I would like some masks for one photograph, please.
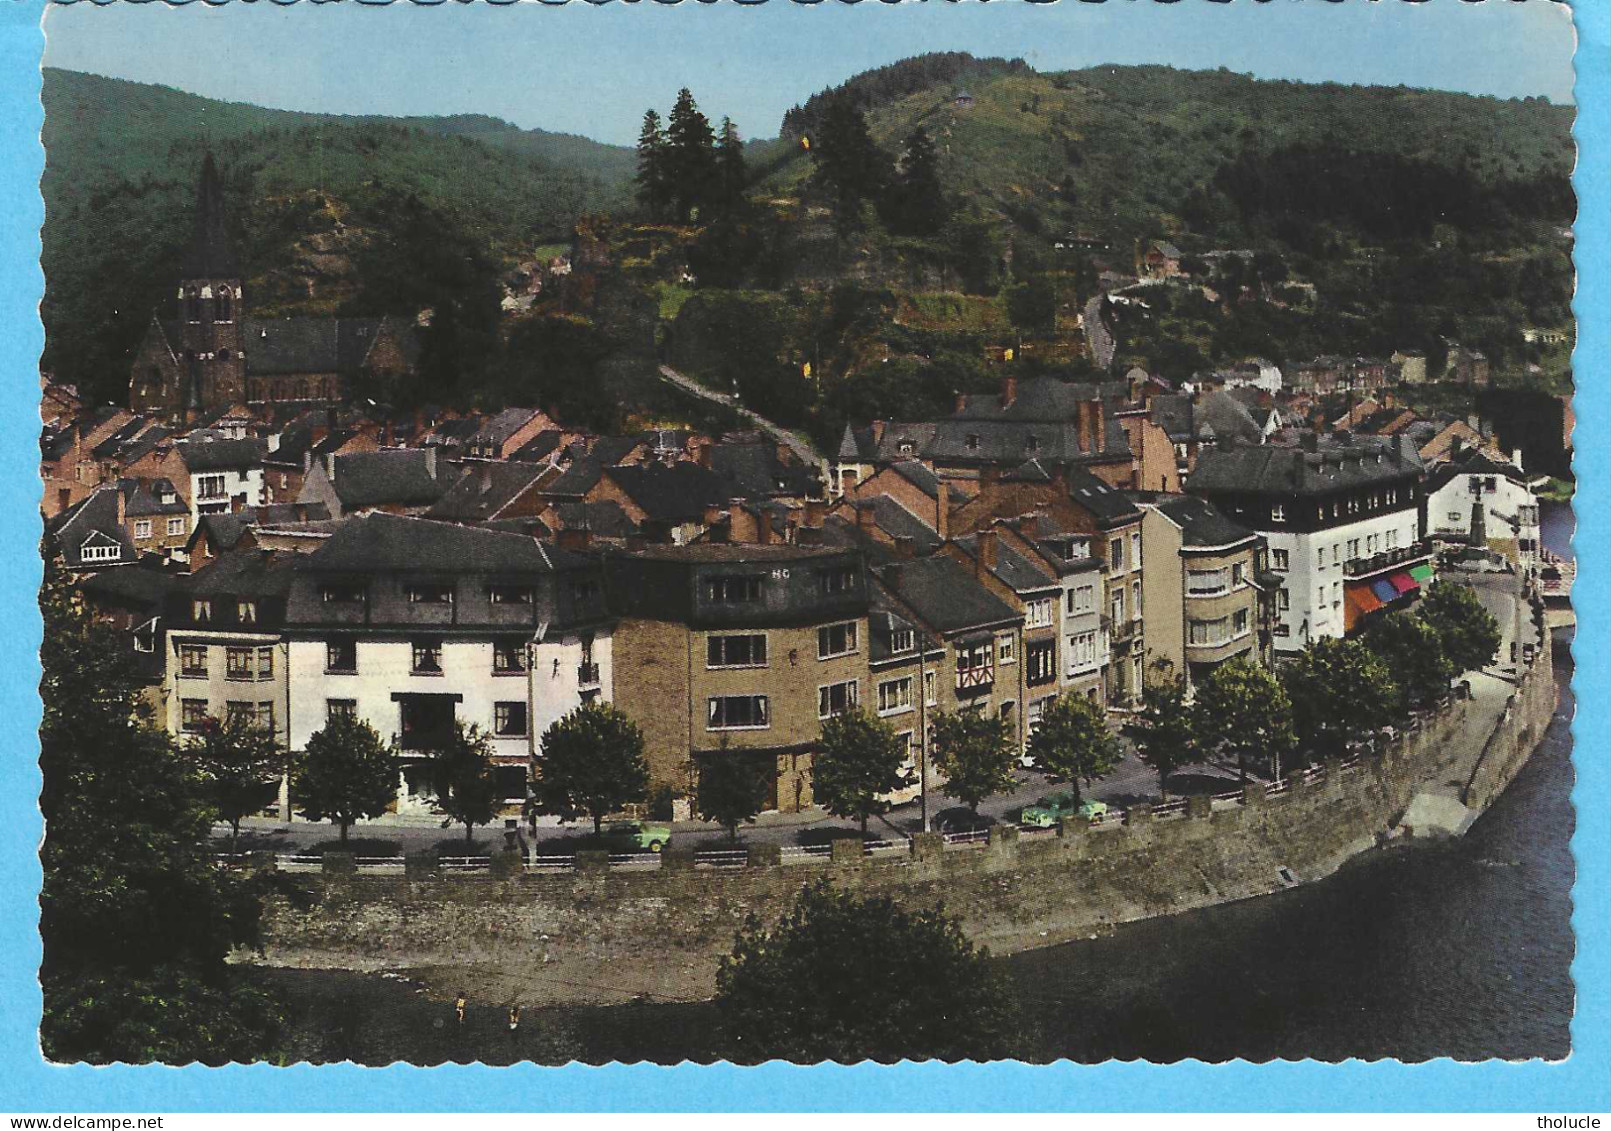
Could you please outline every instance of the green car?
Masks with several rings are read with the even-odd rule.
[[[1042,797],[1035,805],[1024,808],[1020,816],[1020,824],[1033,827],[1046,828],[1056,826],[1063,817],[1077,815],[1089,820],[1106,813],[1108,806],[1101,801],[1087,800],[1076,805],[1073,792],[1063,791]]]
[[[618,847],[629,852],[644,851],[660,853],[671,836],[670,825],[652,824],[637,820],[626,820],[607,823],[603,829],[603,836],[611,842],[611,848]]]

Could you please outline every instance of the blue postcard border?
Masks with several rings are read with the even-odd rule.
[[[37,363],[44,336],[36,311],[44,285],[39,266],[42,14],[45,0],[9,0],[0,9],[0,372],[0,553],[11,564],[0,578],[0,638],[8,658],[0,684],[0,872],[6,879],[0,934],[0,1109],[21,1113],[193,1111],[844,1110],[1323,1111],[1605,1111],[1611,1108],[1610,947],[1611,802],[1607,687],[1611,687],[1611,572],[1611,406],[1608,336],[1611,198],[1607,186],[1611,63],[1607,0],[1576,0],[1579,218],[1576,231],[1578,341],[1575,356],[1577,434],[1601,440],[1575,447],[1579,497],[1596,501],[1577,514],[1575,787],[1577,880],[1574,895],[1576,1009],[1571,1057],[1561,1063],[1348,1063],[1027,1065],[691,1066],[358,1068],[353,1066],[200,1068],[51,1066],[42,1061],[37,1040],[39,947],[34,909],[40,882],[37,748],[38,614]]]

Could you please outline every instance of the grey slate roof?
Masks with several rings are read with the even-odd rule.
[[[201,167],[193,233],[181,263],[181,275],[187,279],[240,279],[240,266],[233,241],[227,229],[228,212],[223,197],[222,185],[212,153],[208,151]]]
[[[334,457],[336,474],[332,485],[345,510],[388,504],[410,506],[433,504],[445,494],[452,484],[452,476],[439,469],[438,476],[432,477],[428,464],[428,453],[418,449],[388,449],[380,451],[341,454]]]
[[[509,459],[526,462],[544,462],[560,447],[564,434],[558,430],[544,430],[510,455]]]
[[[996,565],[990,572],[1004,584],[1021,594],[1054,587],[1057,582],[1056,577],[1042,565],[1019,554],[1015,548],[998,539],[996,553]],[[971,534],[952,540],[976,559],[978,552],[978,534]]]
[[[482,573],[552,571],[563,553],[522,534],[375,512],[347,520],[324,544],[298,562],[299,568],[317,571],[425,571]]]
[[[475,521],[492,517],[549,472],[545,466],[531,463],[488,462],[479,463],[467,469],[426,513],[426,517],[455,521]]]
[[[1183,545],[1190,547],[1219,547],[1231,545],[1255,537],[1254,532],[1229,519],[1208,501],[1191,496],[1172,495],[1159,497],[1156,504],[1159,510],[1181,528]]]
[[[180,456],[187,469],[193,472],[240,470],[262,466],[266,452],[266,443],[258,439],[219,439],[200,441],[193,438],[177,445]]]
[[[1100,400],[1107,390],[1102,384],[1085,382],[1066,382],[1050,377],[1021,378],[1017,383],[1015,398],[1010,405],[1002,406],[1000,395],[994,393],[969,395],[962,399],[961,409],[951,419],[974,421],[1071,422],[1077,419],[1079,403]]]
[[[1187,394],[1167,394],[1154,396],[1150,402],[1151,418],[1175,443],[1211,439],[1221,442],[1230,439],[1258,443],[1264,434],[1245,403],[1239,398],[1223,390],[1214,390],[1200,395],[1194,404]]]
[[[129,516],[176,515],[187,514],[189,508],[179,496],[170,481],[164,478],[148,481],[121,478],[118,485],[125,495],[125,513]],[[164,494],[171,496],[170,502],[162,501]]]
[[[722,444],[711,448],[712,469],[731,480],[738,488],[738,494],[752,498],[762,498],[770,496],[801,496],[811,493],[817,486],[817,478],[813,470],[798,464],[785,463],[779,458],[776,447],[771,444]]]
[[[268,551],[255,549],[225,551],[193,574],[188,585],[189,593],[198,596],[227,595],[233,597],[284,598],[289,591],[299,555],[290,551]]]
[[[1496,461],[1480,450],[1469,449],[1460,457],[1444,461],[1429,475],[1426,487],[1429,494],[1438,490],[1454,479],[1462,476],[1475,475],[1501,477],[1516,483],[1526,483],[1526,476],[1514,465],[1505,461]]]
[[[471,438],[474,443],[500,445],[531,421],[538,411],[531,408],[510,407],[502,410],[483,421],[480,427]]]
[[[1355,486],[1387,482],[1421,474],[1424,465],[1413,444],[1401,437],[1353,437],[1345,444],[1326,437],[1317,451],[1268,445],[1202,451],[1188,484],[1193,493],[1236,492],[1270,495],[1323,494]]]
[[[556,503],[553,508],[563,529],[582,529],[600,537],[613,538],[625,538],[638,533],[637,528],[618,503],[612,500],[586,503],[573,501]]]
[[[126,530],[118,521],[118,488],[114,486],[101,487],[74,506],[56,516],[48,526],[69,568],[99,568],[103,566],[129,563],[137,559],[133,543]],[[91,545],[118,545],[120,554],[115,562],[84,562],[81,553],[87,541]]]
[[[242,318],[241,323],[247,371],[256,375],[341,373],[359,369],[387,319],[381,318],[336,318],[313,316],[299,316],[279,319]],[[418,359],[418,343],[411,324],[391,321],[390,327],[410,364]]]
[[[589,452],[590,456],[598,461],[601,466],[617,466],[644,442],[642,438],[637,436],[601,436],[595,440]]]
[[[877,577],[893,595],[938,632],[950,635],[976,628],[993,626],[1018,620],[1020,616],[1014,609],[988,591],[964,566],[943,554],[929,557],[905,560],[875,571]]]
[[[724,505],[739,494],[727,477],[693,463],[681,462],[670,466],[654,465],[608,467],[603,471],[645,514],[648,520],[666,522],[695,521],[702,520],[706,506]]]

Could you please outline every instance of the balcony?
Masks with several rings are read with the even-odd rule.
[[[1123,620],[1111,624],[1109,631],[1110,642],[1115,645],[1121,645],[1128,644],[1141,635],[1143,622],[1140,617]]]
[[[1433,551],[1430,542],[1423,540],[1404,547],[1393,548],[1367,557],[1348,559],[1343,566],[1344,577],[1349,580],[1360,579],[1408,564],[1413,564],[1429,559]]]
[[[577,669],[578,687],[592,687],[600,685],[600,665],[595,662],[585,662],[579,664]]]

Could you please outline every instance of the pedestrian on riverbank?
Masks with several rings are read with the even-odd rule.
[[[508,1032],[511,1038],[515,1036],[519,1027],[520,1017],[520,1005],[517,1003],[511,1005],[508,1010]]]
[[[462,1028],[465,1022],[467,1006],[467,999],[464,991],[460,990],[455,999],[454,1007],[458,1025]]]

